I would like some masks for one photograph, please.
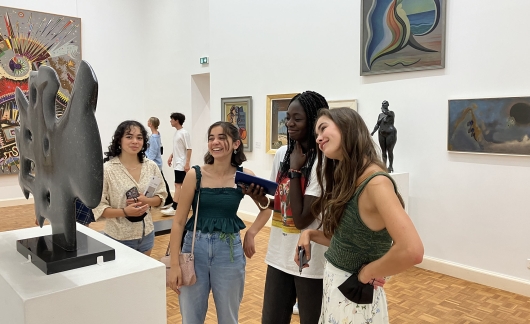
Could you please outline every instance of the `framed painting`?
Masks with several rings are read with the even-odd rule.
[[[530,97],[511,97],[509,98],[471,99],[459,100],[449,100],[448,129],[448,140],[447,145],[448,151],[458,152],[504,154],[517,155],[530,155]]]
[[[328,101],[328,104],[330,109],[346,107],[354,110],[357,111],[357,100],[353,99],[349,99],[351,100],[332,100]]]
[[[286,115],[289,103],[296,93],[292,93],[290,94],[285,94],[267,95],[266,116],[266,152],[269,154],[275,154],[277,149],[287,144],[287,136]]]
[[[243,143],[244,151],[252,152],[252,96],[247,96],[245,97],[235,97],[223,98],[221,99],[222,115],[222,121],[226,121],[231,123],[237,127]]]
[[[15,90],[18,86],[27,97],[28,93],[28,80],[30,72],[38,70],[39,66],[44,65],[52,67],[56,72],[60,81],[60,86],[56,99],[55,111],[57,117],[61,117],[65,111],[70,98],[78,66],[81,61],[81,19],[79,18],[14,8],[0,6],[0,13],[3,18],[4,22],[0,27],[0,175],[5,174],[17,173],[19,169],[19,155],[14,136],[14,129],[19,127],[19,112],[15,100]]]
[[[360,75],[367,75],[431,69],[440,69],[445,67],[445,30],[446,0],[361,0],[361,58]]]

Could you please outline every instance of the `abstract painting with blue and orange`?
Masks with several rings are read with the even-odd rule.
[[[361,75],[377,74],[408,71],[430,69],[444,68],[445,8],[445,0],[362,0],[361,57]]]

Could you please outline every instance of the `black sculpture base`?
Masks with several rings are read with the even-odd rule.
[[[26,257],[31,256],[31,262],[47,275],[97,264],[97,257],[102,256],[104,262],[115,260],[115,252],[114,248],[108,246],[77,230],[77,251],[67,251],[52,242],[53,235],[49,235],[19,240],[17,240],[17,251]]]

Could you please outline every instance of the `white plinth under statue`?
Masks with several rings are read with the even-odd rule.
[[[16,249],[16,241],[25,238],[51,234],[51,226],[37,227],[0,233],[0,323],[19,324],[59,324],[66,323],[87,324],[146,323],[155,324],[167,322],[166,307],[165,269],[162,263],[125,246],[83,225],[77,224],[77,230],[116,249],[116,260],[49,275],[45,274],[34,265],[26,260]]]
[[[409,173],[407,172],[400,172],[396,173],[390,173],[390,174],[396,183],[399,192],[402,197],[405,204],[405,209],[408,213],[409,197]]]

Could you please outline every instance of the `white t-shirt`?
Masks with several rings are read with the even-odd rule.
[[[269,265],[286,273],[293,275],[300,276],[299,268],[294,261],[294,257],[300,233],[304,230],[299,230],[295,227],[290,208],[289,193],[289,189],[290,179],[286,178],[280,183],[278,189],[284,199],[278,202],[275,199],[275,206],[280,206],[280,212],[275,208],[265,262]],[[311,247],[311,259],[309,262],[309,267],[303,269],[301,276],[308,278],[323,278],[324,267],[325,263],[324,253],[328,247],[312,242]],[[316,174],[316,166],[317,162],[315,160],[310,176],[310,180],[308,185],[305,189],[304,195],[319,197],[321,194]],[[271,173],[271,180],[276,182],[280,165],[286,154],[287,146],[283,146],[276,152]],[[316,220],[305,229],[314,229],[318,228],[320,221]]]
[[[186,163],[186,158],[187,150],[191,148],[191,141],[189,132],[183,128],[176,131],[174,135],[173,142],[173,158],[172,162],[174,170],[183,171]]]

